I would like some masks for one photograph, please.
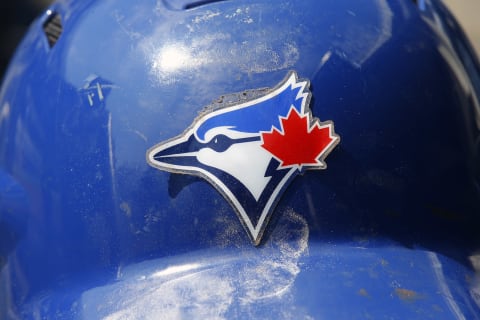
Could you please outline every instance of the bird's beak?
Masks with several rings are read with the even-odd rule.
[[[182,167],[190,165],[193,160],[198,155],[198,150],[202,148],[202,144],[198,142],[193,134],[187,136],[181,136],[165,142],[156,145],[147,151],[147,161],[155,167],[163,169],[175,169],[173,168],[181,169]]]

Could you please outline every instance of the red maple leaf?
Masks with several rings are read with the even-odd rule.
[[[280,168],[296,166],[300,170],[302,166],[312,166],[320,169],[326,166],[321,160],[322,155],[326,156],[325,153],[338,137],[333,134],[333,127],[332,123],[324,123],[320,125],[317,120],[310,126],[309,114],[301,115],[292,107],[287,118],[281,118],[283,132],[273,127],[271,132],[262,132],[263,143],[262,147],[268,151],[281,162]]]

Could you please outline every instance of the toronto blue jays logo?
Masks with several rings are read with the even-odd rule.
[[[200,176],[213,185],[234,208],[249,236],[255,245],[259,244],[266,226],[275,207],[288,185],[298,174],[302,174],[308,169],[326,169],[325,158],[340,141],[339,136],[335,134],[332,121],[321,122],[318,118],[313,117],[309,106],[311,95],[308,81],[298,79],[295,72],[291,71],[285,79],[275,88],[258,97],[204,113],[194,120],[193,124],[180,135],[156,145],[147,151],[147,162],[154,167],[168,172],[188,174]]]

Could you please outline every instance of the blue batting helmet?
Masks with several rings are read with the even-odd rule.
[[[254,0],[208,1],[168,0],[64,1],[51,6],[31,27],[12,60],[0,92],[0,319],[223,319],[239,318],[314,319],[479,319],[480,289],[475,272],[480,266],[480,138],[480,66],[458,24],[439,0],[280,1]]]

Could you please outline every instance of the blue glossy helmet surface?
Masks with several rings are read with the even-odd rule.
[[[123,0],[119,1],[60,1],[34,22],[11,63],[0,93],[0,319],[228,319],[232,318],[329,319],[479,319],[480,290],[475,272],[478,267],[480,205],[479,176],[480,81],[477,61],[458,24],[439,1],[251,1]],[[294,135],[303,137],[322,136],[324,140],[301,138],[298,145],[284,139],[293,121],[307,125]],[[307,154],[313,145],[318,149],[307,161],[297,155]]]

